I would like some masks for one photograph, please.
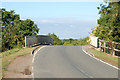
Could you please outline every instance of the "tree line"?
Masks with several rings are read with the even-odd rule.
[[[120,42],[120,1],[118,2],[105,2],[105,4],[100,4],[100,7],[96,7],[98,8],[100,17],[97,22],[98,22],[98,26],[94,26],[96,27],[92,30],[92,34],[90,35],[96,36],[103,40],[111,41],[112,43],[112,41],[116,42]]]
[[[63,45],[75,45],[73,46],[85,45],[89,44],[88,39],[89,41],[89,37],[85,37],[87,38],[75,39],[71,39],[73,38],[67,39],[63,39],[62,42]]]
[[[0,19],[2,19],[0,23],[2,27],[1,28],[2,32],[1,36],[2,34],[2,51],[4,51],[17,47],[23,47],[25,42],[24,39],[25,36],[37,35],[37,34],[39,31],[39,29],[35,23],[30,19],[22,20],[21,21],[20,16],[19,14],[15,14],[14,10],[6,11],[6,9],[2,9],[4,8],[0,9],[0,14],[1,12],[2,16],[0,16]]]
[[[81,45],[85,45],[89,44],[88,39],[89,41],[89,37],[78,39],[80,40],[76,39],[71,39],[73,38],[67,39],[59,39],[59,37],[55,34],[54,33],[52,34],[50,33],[47,35],[53,39],[53,44],[56,45],[72,45],[76,46]]]

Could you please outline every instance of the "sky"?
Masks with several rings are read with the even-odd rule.
[[[39,35],[47,35],[49,33],[55,33],[61,39],[66,39],[71,38],[78,39],[83,38],[89,36],[89,34],[94,27],[95,26],[97,26],[97,19],[99,19],[99,17],[97,7],[103,2],[2,2],[2,7],[9,11],[10,10],[14,10],[16,14],[19,14],[22,20],[29,19],[33,20],[38,26],[39,29],[40,27]]]

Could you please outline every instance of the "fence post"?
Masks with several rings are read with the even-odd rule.
[[[114,48],[115,50],[115,45],[113,41],[112,46],[112,55],[115,56],[115,51]]]
[[[26,35],[25,38],[25,47],[27,47]]]
[[[106,42],[104,42],[104,53],[106,53]]]
[[[100,51],[102,51],[101,46],[101,41],[99,39],[99,47]]]

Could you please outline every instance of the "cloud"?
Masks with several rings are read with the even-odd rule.
[[[43,19],[39,20],[40,25],[39,23],[38,26],[40,29],[40,34],[43,34],[54,33],[62,39],[65,38],[75,38],[76,39],[83,38],[89,35],[88,31],[89,32],[91,32],[91,28],[95,26],[96,26],[96,21],[88,21],[90,20],[87,21],[83,20],[85,21],[79,20],[77,20],[73,19],[75,20],[70,19],[66,20],[68,19],[64,20],[66,19],[51,19],[53,20],[49,19],[48,20],[46,19]],[[62,23],[57,23],[58,21]],[[40,22],[41,20],[41,24]]]
[[[60,24],[68,24],[70,27],[74,27],[73,26],[81,23],[81,24],[85,24],[88,23],[86,24],[93,22],[97,23],[96,22],[96,20],[87,20],[77,19],[67,18],[63,18],[49,19],[39,19],[33,18],[32,20],[36,22],[38,24],[50,23],[53,24],[57,25]],[[74,24],[75,25],[73,25],[73,24]]]
[[[76,28],[76,26],[74,25],[68,25],[72,28]]]
[[[50,20],[39,20],[40,23],[54,23],[54,21]]]
[[[63,20],[55,19],[31,19],[38,23],[55,23],[56,24],[65,23]]]

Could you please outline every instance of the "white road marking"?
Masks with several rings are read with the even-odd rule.
[[[41,47],[36,51],[35,52],[33,55],[33,57],[32,64],[34,63],[35,57],[35,56],[38,52],[39,51],[43,48],[47,46],[43,46]],[[33,69],[34,71],[33,65],[32,67],[32,76],[33,80],[34,80],[34,76]]]
[[[119,68],[108,63],[103,61],[104,60],[101,60],[93,56],[92,56],[83,49],[83,46],[82,48],[83,52],[90,56],[91,57],[99,61],[112,67],[116,69],[120,70]]]
[[[35,56],[38,52],[39,51],[43,48],[47,46],[43,46],[41,47],[36,51],[35,52],[33,55],[33,58],[32,63],[34,63]]]

